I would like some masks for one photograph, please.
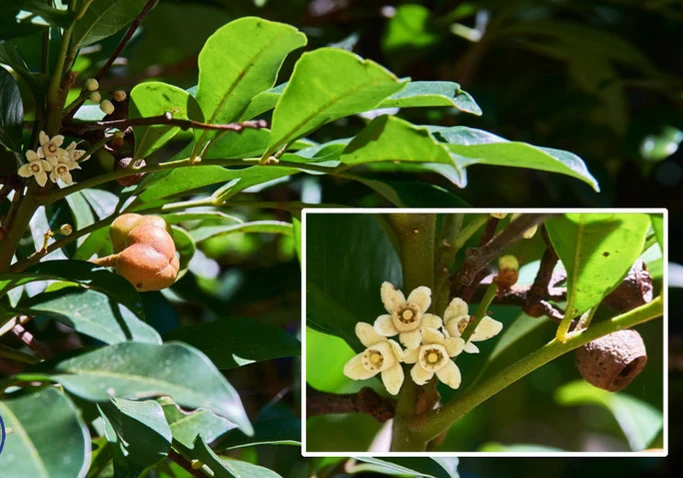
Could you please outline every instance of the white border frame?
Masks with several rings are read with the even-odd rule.
[[[669,452],[669,430],[668,426],[669,396],[668,338],[669,334],[668,306],[669,216],[666,208],[448,208],[304,208],[302,212],[301,253],[302,314],[301,319],[301,381],[302,385],[301,402],[302,457],[311,457],[439,457],[542,457],[546,458],[559,457],[575,457],[579,458],[596,457],[667,457]],[[307,452],[306,419],[306,395],[305,390],[306,376],[306,239],[308,214],[378,214],[401,213],[441,214],[464,213],[490,213],[490,212],[513,213],[634,213],[663,214],[664,224],[663,275],[664,308],[663,319],[663,368],[664,372],[663,383],[663,451],[651,452],[646,451],[632,452],[468,452],[463,451],[443,452]]]

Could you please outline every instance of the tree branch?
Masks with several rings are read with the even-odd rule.
[[[174,118],[170,112],[165,113],[157,116],[131,119],[120,119],[107,121],[85,122],[70,122],[65,125],[65,130],[80,135],[96,130],[105,130],[111,128],[116,128],[123,130],[130,126],[153,125],[170,125],[177,126],[184,130],[191,128],[208,130],[231,131],[240,132],[246,129],[260,129],[268,127],[266,120],[258,120],[246,121],[238,123],[218,124],[209,124],[187,119]]]
[[[306,409],[307,417],[326,414],[361,413],[365,413],[375,418],[378,422],[382,423],[394,417],[395,410],[393,401],[386,398],[382,397],[369,387],[362,388],[359,392],[352,394],[335,394],[319,391],[308,385],[307,384],[306,405]]]

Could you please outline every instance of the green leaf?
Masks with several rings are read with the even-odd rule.
[[[209,123],[229,123],[235,121],[244,113],[252,99],[260,93],[271,88],[275,83],[279,69],[287,55],[294,50],[307,44],[306,36],[291,26],[254,17],[245,17],[231,22],[217,30],[206,42],[199,56],[199,82],[197,92],[197,99]],[[205,131],[195,135],[209,140],[213,133]]]
[[[389,22],[386,32],[382,41],[382,47],[388,54],[405,54],[405,50],[419,50],[433,45],[439,41],[439,36],[431,17],[431,12],[427,7],[415,4],[408,4],[399,6]]]
[[[107,419],[116,433],[118,440],[118,445],[128,460],[134,464],[143,467],[153,464],[168,454],[171,446],[172,434],[160,404],[153,400],[133,401],[120,398],[114,398],[107,402],[100,403],[98,406],[101,412]]]
[[[0,401],[0,412],[7,434],[0,458],[2,465],[2,477],[7,478],[64,478],[85,477],[90,463],[90,435],[79,411],[67,396],[56,388],[51,387],[17,398]]]
[[[192,347],[179,343],[170,343],[162,345],[126,342],[101,348],[64,361],[56,365],[53,379],[61,384],[71,393],[87,400],[102,402],[114,397],[142,399],[160,396],[169,396],[177,403],[184,407],[195,408],[205,408],[234,423],[247,434],[252,434],[253,430],[240,401],[238,394],[206,356]]]
[[[642,252],[650,222],[649,216],[645,214],[605,214],[587,213],[585,214],[570,214],[546,221],[546,227],[553,245],[567,272],[567,314],[572,317],[576,317],[596,305],[620,283],[630,268]]]
[[[233,224],[214,226],[206,226],[193,229],[190,233],[193,238],[196,242],[201,242],[210,238],[223,235],[238,233],[260,233],[277,234],[292,235],[292,224],[287,222],[270,220],[256,221],[238,224]]]
[[[327,357],[326,361],[316,360],[306,360],[306,382],[316,389],[321,391],[333,393],[342,393],[351,380],[341,373],[330,373],[330,370],[343,370],[345,363],[356,354],[345,341],[338,337],[322,333],[308,326],[306,332],[306,353],[308,357]]]
[[[91,208],[88,202],[81,191],[76,191],[65,198],[71,210],[75,228],[79,230],[84,228],[94,223],[95,221],[95,217]],[[81,245],[85,239],[82,237],[77,240],[77,244]]]
[[[461,89],[459,84],[453,82],[443,81],[418,81],[409,83],[404,89],[390,96],[380,103],[377,108],[390,108],[395,107],[399,108],[416,107],[453,107],[464,112],[474,114],[479,116],[483,113],[470,94]]]
[[[229,431],[219,439],[213,448],[218,451],[261,445],[286,445],[301,446],[301,420],[298,418],[285,418],[283,419],[275,419],[262,421],[254,423],[254,436],[249,437],[237,429]]]
[[[20,92],[17,84],[12,75],[5,68],[0,67],[0,144],[16,152],[21,152],[22,144],[23,116],[23,105]]]
[[[640,146],[640,153],[643,158],[649,161],[661,161],[674,154],[678,151],[680,145],[683,140],[683,131],[671,126],[665,126],[659,133],[646,136]]]
[[[181,193],[185,193],[206,186],[219,183],[230,183],[229,188],[232,196],[252,186],[276,179],[299,173],[299,169],[267,166],[253,166],[242,169],[227,169],[220,166],[210,166],[176,169],[164,175],[141,193],[139,197],[144,203]]]
[[[356,464],[348,467],[352,473],[374,472],[387,474],[393,476],[403,476],[405,475],[417,477],[436,478],[459,478],[457,470],[458,462],[458,458],[432,458],[428,457],[420,458],[416,457],[384,458],[381,459],[372,457],[356,457],[353,459],[366,464]]]
[[[423,182],[411,181],[377,180],[373,180],[362,178],[356,178],[357,181],[371,188],[391,202],[395,207],[470,207],[470,205],[458,196],[438,186]]]
[[[269,360],[282,357],[300,356],[301,346],[299,341],[291,334],[280,328],[252,319],[241,317],[231,317],[204,324],[179,328],[164,335],[164,340],[175,340],[184,342],[195,347],[207,355],[219,369],[226,369],[238,367],[258,361]]]
[[[166,420],[171,430],[173,438],[187,448],[192,448],[194,441],[200,434],[207,442],[212,443],[219,437],[229,431],[235,428],[234,424],[227,420],[218,416],[207,410],[198,410],[190,413],[181,410],[173,401],[168,398],[162,398],[158,400],[162,405]]]
[[[173,225],[191,221],[212,220],[230,223],[241,223],[244,221],[239,217],[227,214],[221,211],[197,209],[192,209],[181,212],[162,214],[161,215],[167,223]]]
[[[97,189],[92,189],[88,188],[81,191],[81,192],[88,202],[99,219],[102,219],[111,216],[114,212],[119,202],[119,196],[108,191]]]
[[[278,474],[273,471],[263,467],[249,463],[228,458],[219,458],[200,436],[194,443],[194,449],[190,452],[192,457],[207,466],[212,472],[212,477],[217,478],[282,478]]]
[[[148,82],[137,85],[130,93],[130,119],[158,116],[169,113],[175,119],[190,119],[203,122],[202,112],[196,99],[183,89],[161,82]],[[134,158],[145,158],[163,146],[180,131],[180,127],[167,125],[151,125],[149,126],[134,126],[133,130],[135,138],[135,149]]]
[[[264,157],[270,155],[286,145],[333,120],[375,108],[382,100],[402,89],[406,83],[401,81],[388,71],[371,60],[365,60],[350,52],[332,48],[321,48],[310,52],[304,53],[296,64],[291,77],[273,113],[270,145]]]
[[[650,214],[651,224],[661,250],[665,250],[665,243],[664,219],[664,215],[660,213],[661,214]]]
[[[569,152],[555,149],[535,146],[520,142],[512,142],[485,131],[466,127],[431,127],[432,133],[446,141],[450,150],[460,156],[463,165],[481,164],[528,168],[568,175],[581,180],[590,185],[595,191],[599,192],[599,186],[597,182],[587,169],[585,164],[581,158]]]
[[[415,126],[404,120],[393,116],[384,115],[375,119],[362,130],[346,147],[341,157],[341,163],[351,166],[370,163],[383,162],[400,162],[437,163],[445,165],[452,175],[457,177],[457,185],[463,188],[466,182],[462,166],[457,160],[457,156],[450,153],[446,147],[435,139],[426,127]]]
[[[661,412],[643,401],[622,393],[611,393],[594,387],[584,381],[580,380],[564,385],[555,392],[555,399],[558,404],[565,406],[596,405],[605,409],[613,415],[624,433],[630,447],[634,451],[642,451],[646,449],[663,427],[663,417]]]
[[[287,83],[284,83],[262,92],[255,96],[248,105],[247,109],[240,119],[240,121],[250,120],[275,107],[281,95],[285,88]]]
[[[203,156],[203,159],[237,159],[259,157],[266,151],[270,138],[270,131],[266,129],[246,129],[240,132],[232,131],[228,131],[224,133],[213,142]]]
[[[130,23],[140,14],[147,3],[147,0],[94,0],[90,5],[82,18],[77,21],[74,27],[74,31],[72,37],[73,44],[82,47],[95,43],[116,33],[125,27]]]
[[[326,333],[343,338],[355,351],[363,348],[355,335],[355,326],[358,321],[372,323],[383,311],[380,295],[380,285],[386,280],[399,287],[403,284],[400,261],[392,243],[376,216],[367,214],[311,214],[307,216],[306,246],[306,313],[308,325]]]
[[[180,256],[179,261],[179,271],[178,278],[181,278],[185,274],[196,251],[196,243],[190,234],[184,229],[173,224],[171,227],[172,237]]]
[[[113,344],[126,341],[131,341],[160,344],[162,340],[155,330],[137,317],[126,307],[112,300],[109,296],[95,290],[89,290],[72,287],[68,287],[56,291],[41,293],[31,298],[20,301],[15,310],[28,315],[40,315],[53,318],[71,327],[76,331],[94,338],[108,344]]]

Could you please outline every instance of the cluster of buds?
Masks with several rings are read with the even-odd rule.
[[[64,136],[58,135],[51,138],[42,130],[39,136],[40,146],[37,151],[27,150],[25,155],[28,162],[19,168],[18,174],[26,178],[35,177],[37,183],[42,187],[47,183],[49,172],[49,178],[54,184],[61,180],[66,184],[72,184],[71,170],[80,169],[80,162],[86,161],[89,157],[84,150],[77,149],[78,143],[72,141],[65,149],[61,147],[64,142]]]
[[[102,95],[99,91],[99,83],[97,79],[93,78],[88,78],[84,85],[85,91],[90,92],[88,97],[91,102],[98,103],[100,108],[105,114],[110,115],[114,113],[115,107],[111,100],[107,99],[102,99]],[[113,91],[112,97],[115,101],[120,102],[125,101],[127,95],[125,91],[119,90]]]
[[[390,282],[384,282],[381,287],[381,299],[387,313],[378,317],[373,324],[359,322],[354,331],[366,349],[346,363],[343,374],[354,380],[368,379],[380,373],[384,385],[390,394],[397,394],[405,379],[401,363],[414,364],[410,371],[411,378],[417,385],[424,385],[436,375],[439,380],[453,389],[459,388],[461,381],[460,370],[452,359],[462,353],[478,353],[479,349],[473,343],[491,338],[502,331],[502,324],[487,316],[481,320],[467,342],[461,337],[469,324],[471,317],[468,312],[468,305],[460,298],[453,299],[441,317],[427,312],[431,305],[431,290],[427,287],[418,287],[409,294],[408,298]],[[398,335],[398,342],[389,338]]]

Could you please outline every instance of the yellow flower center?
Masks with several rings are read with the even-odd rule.
[[[382,362],[382,357],[380,353],[376,352],[373,352],[370,356],[370,361],[375,364],[378,364],[381,360]]]
[[[47,147],[48,152],[54,154],[56,154],[58,150],[58,147],[52,144],[49,144]]]
[[[469,317],[465,317],[459,321],[457,327],[460,334],[462,334],[466,328],[469,323],[470,319]]]
[[[35,164],[35,163],[30,166],[31,172],[32,170],[35,174],[36,173],[41,171],[41,167],[39,164]]]
[[[432,352],[428,354],[427,361],[431,363],[435,363],[439,360],[439,356],[436,352]]]
[[[447,352],[443,345],[437,344],[431,344],[427,345],[423,345],[420,350],[419,357],[419,362],[423,369],[433,372],[435,372],[447,364]]]

